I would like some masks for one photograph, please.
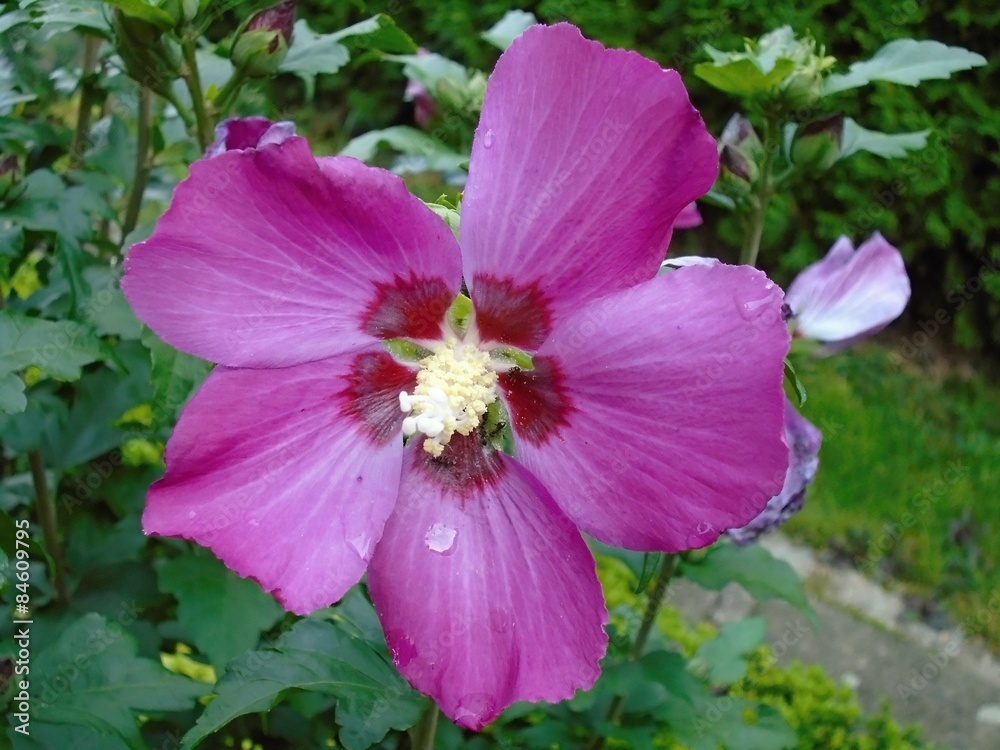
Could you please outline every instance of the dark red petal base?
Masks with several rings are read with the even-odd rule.
[[[445,491],[461,496],[468,494],[472,489],[493,483],[503,476],[506,468],[493,451],[484,448],[476,432],[468,436],[454,435],[445,447],[440,457],[435,458],[421,448],[416,453],[414,460],[416,468],[441,485]]]
[[[404,415],[400,408],[398,398],[401,391],[413,392],[416,381],[416,371],[402,365],[386,352],[366,352],[355,356],[348,379],[349,385],[337,395],[346,401],[345,410],[364,424],[377,442],[385,443],[399,438]]]
[[[475,311],[475,318],[481,342],[494,342],[529,350],[537,349],[547,338],[551,330],[551,316],[548,303],[544,295],[535,284],[524,286],[515,285],[511,279],[499,279],[489,276],[475,276],[471,290]]]
[[[533,371],[513,371],[499,375],[499,383],[505,394],[513,423],[516,438],[530,441],[535,444],[542,444],[561,426],[568,425],[568,417],[575,409],[565,391],[563,374],[557,361],[550,357],[535,357]]]
[[[384,340],[394,338],[425,339],[439,339],[441,335],[441,326],[455,296],[443,279],[420,277],[412,275],[407,279],[397,276],[392,283],[376,283],[376,295],[365,311],[362,326],[366,333]]]

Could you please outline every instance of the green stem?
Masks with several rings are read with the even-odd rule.
[[[649,597],[640,626],[638,630],[629,655],[629,660],[634,660],[640,657],[645,647],[660,608],[664,601],[669,584],[675,574],[680,556],[676,554],[665,554],[652,592]],[[605,719],[610,723],[617,723],[621,717],[624,705],[624,696],[616,695],[609,706]],[[597,737],[590,743],[589,750],[600,750],[604,745],[605,737]]]
[[[54,570],[54,578],[57,600],[64,605],[69,601],[69,595],[66,578],[66,571],[59,540],[55,506],[47,485],[44,461],[39,450],[35,449],[28,452],[28,459],[36,497],[36,508],[46,548],[53,562]]]
[[[247,79],[243,71],[239,68],[233,74],[218,93],[213,102],[216,113],[223,115],[227,112],[229,108]]]
[[[426,709],[417,725],[411,732],[411,744],[412,750],[433,750],[439,711],[437,704],[432,702],[430,706]]]
[[[182,43],[182,53],[185,62],[183,76],[191,96],[196,125],[196,133],[202,151],[206,150],[212,141],[212,125],[206,112],[204,94],[201,83],[199,70],[197,65],[195,39],[187,38]]]
[[[160,96],[175,108],[186,127],[190,129],[195,126],[195,120],[190,110],[181,102],[170,88],[169,83],[157,92]]]
[[[769,203],[773,195],[774,185],[772,180],[773,154],[775,147],[771,142],[772,127],[769,119],[765,117],[763,128],[763,145],[764,151],[758,178],[755,184],[756,192],[752,197],[752,203],[750,212],[745,223],[744,243],[741,249],[739,263],[756,267]]]
[[[90,133],[93,106],[98,98],[98,88],[95,74],[99,61],[100,37],[87,35],[84,38],[84,45],[82,71],[80,82],[80,102],[70,150],[70,168],[74,169],[80,167]]]
[[[149,154],[152,119],[152,98],[150,90],[141,86],[139,92],[136,154],[134,174],[121,230],[123,242],[136,226],[150,170]]]

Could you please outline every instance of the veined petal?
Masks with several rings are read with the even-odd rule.
[[[296,137],[259,150],[230,151],[192,165],[190,177],[178,186],[171,204],[150,239],[131,248],[122,287],[138,316],[169,344],[204,358],[229,366],[280,367],[324,358],[360,349],[381,337],[437,338],[448,307],[460,289],[461,271],[457,243],[446,225],[406,189],[400,178],[343,156],[316,161],[304,140]]]
[[[781,487],[789,461],[783,427],[783,361],[790,340],[781,314],[782,293],[763,273],[749,267],[718,265],[682,268],[585,306],[555,330],[533,359],[553,364],[552,368],[519,374],[521,381],[501,380],[512,415],[519,460],[549,489],[558,504],[582,530],[607,543],[632,549],[674,551],[708,546],[726,529],[743,525],[755,517]]]
[[[822,433],[799,413],[787,399],[785,405],[784,420],[786,441],[789,447],[790,462],[781,491],[769,500],[764,510],[746,526],[728,530],[727,534],[738,544],[742,546],[750,544],[763,534],[778,528],[802,508],[807,487],[814,481],[819,464],[819,452],[822,440]]]
[[[573,524],[560,512],[544,488],[524,468],[502,453],[484,453],[476,438],[454,438],[440,459],[433,459],[414,442],[406,450],[400,497],[369,567],[368,585],[397,668],[416,688],[432,696],[447,716],[464,727],[480,729],[514,701],[557,701],[570,697],[577,688],[590,688],[599,673],[598,663],[605,651],[607,614],[591,553]]]
[[[480,337],[528,349],[538,346],[553,326],[586,301],[651,278],[663,259],[675,219],[688,204],[711,187],[718,169],[716,145],[690,101],[678,74],[632,52],[608,49],[584,38],[574,26],[561,24],[549,27],[534,25],[521,34],[501,57],[488,83],[481,119],[476,132],[462,209],[461,241],[465,274],[475,304]]]
[[[797,334],[824,342],[833,343],[854,340],[867,333],[873,333],[886,325],[902,313],[910,297],[910,285],[901,253],[876,232],[855,251],[848,237],[840,237],[824,258],[803,270],[789,287],[786,298],[795,316]]]
[[[267,145],[282,143],[296,133],[294,123],[287,121],[273,122],[262,116],[253,116],[245,118],[233,118],[225,120],[215,127],[215,140],[206,151],[205,156],[209,158],[217,156],[229,150],[237,150],[262,148]]]
[[[166,476],[151,487],[142,521],[145,533],[186,538],[208,547],[234,571],[259,582],[289,610],[302,615],[336,601],[361,578],[397,497],[402,451],[397,394],[415,383],[414,373],[380,351],[367,351],[287,368],[267,370],[216,368],[183,412],[166,448]]]

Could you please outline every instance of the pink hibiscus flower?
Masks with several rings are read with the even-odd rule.
[[[140,318],[175,347],[220,363],[182,413],[166,451],[167,474],[151,488],[143,521],[146,532],[187,538],[209,547],[236,572],[255,579],[290,610],[302,614],[336,601],[365,574],[396,666],[415,687],[433,696],[447,715],[464,727],[481,728],[513,701],[561,700],[594,683],[606,645],[606,611],[592,556],[580,532],[632,549],[673,551],[704,546],[753,518],[781,485],[789,459],[783,435],[782,361],[790,341],[780,313],[782,292],[754,268],[725,266],[688,268],[655,278],[678,213],[714,183],[717,151],[677,75],[634,53],[605,49],[568,25],[528,28],[502,56],[488,86],[462,207],[461,240],[395,176],[345,157],[315,158],[301,137],[196,162],[150,239],[132,248],[122,286]],[[517,457],[494,450],[484,431],[495,403],[509,414]],[[448,313],[465,280],[474,308],[465,325],[456,327]],[[427,350],[416,363],[392,356],[401,338]]]

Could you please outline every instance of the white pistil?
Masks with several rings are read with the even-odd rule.
[[[399,400],[401,410],[408,415],[403,421],[402,430],[407,438],[420,433],[427,437],[423,444],[424,450],[437,458],[454,434],[469,435],[478,427],[490,404],[496,400],[497,375],[493,368],[489,353],[479,351],[474,345],[450,341],[440,346],[432,355],[421,360],[414,393],[400,392]]]

